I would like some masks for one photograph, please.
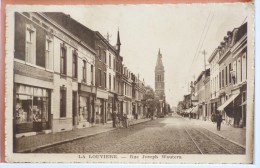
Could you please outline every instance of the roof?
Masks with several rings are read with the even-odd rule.
[[[88,45],[92,48],[95,49],[95,35],[94,31],[93,31],[84,25],[75,20],[68,15],[64,13],[60,12],[44,12],[43,14],[45,15],[54,21],[58,24],[62,26],[63,28],[67,30],[75,36],[77,37]]]
[[[216,48],[211,55],[208,60],[209,62],[209,63],[214,59],[218,52],[218,48]]]

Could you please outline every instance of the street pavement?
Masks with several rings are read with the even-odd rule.
[[[25,152],[32,152],[38,149],[47,147],[63,143],[68,142],[86,137],[87,137],[114,130],[115,128],[112,127],[112,123],[107,123],[109,124],[99,124],[92,127],[83,128],[79,129],[74,129],[74,130],[55,133],[45,134],[37,134],[39,135],[25,137],[15,138],[14,147],[14,152],[22,153]],[[149,119],[139,119],[134,121],[134,124],[137,124],[151,120]]]
[[[44,148],[33,151],[39,153],[102,153],[125,154],[133,154],[131,153],[140,154],[191,154],[245,154],[245,149],[240,145],[236,145],[239,143],[233,143],[224,137],[220,136],[208,129],[206,129],[197,124],[179,116],[172,116],[174,117],[161,118],[142,123],[131,127],[130,128],[118,129],[87,137]]]

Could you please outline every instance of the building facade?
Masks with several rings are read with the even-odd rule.
[[[217,108],[219,105],[220,104],[219,99],[219,66],[218,62],[219,58],[219,52],[218,48],[216,49],[215,49],[208,60],[210,65],[210,99],[210,113],[211,115],[216,113],[217,112]]]
[[[216,109],[220,111],[225,118],[225,122],[233,125],[236,127],[244,127],[246,124],[246,95],[247,89],[246,90],[247,83],[246,81],[247,77],[247,23],[245,23],[238,28],[235,28],[232,32],[230,31],[227,32],[227,36],[224,37],[224,41],[220,43],[219,49],[220,57],[218,62],[219,66],[219,74],[220,96],[219,94],[221,105]]]

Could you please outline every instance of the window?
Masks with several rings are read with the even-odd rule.
[[[47,89],[38,88],[25,85],[15,84],[16,97],[15,114],[16,124],[28,123],[37,122],[47,122],[49,117],[48,118],[49,112],[49,93]]]
[[[109,52],[109,66],[111,69],[111,54]]]
[[[107,88],[106,76],[106,72],[104,72],[104,87]]]
[[[222,87],[224,87],[224,68],[222,71]]]
[[[227,65],[225,68],[225,77],[226,81],[225,79],[226,85],[228,85],[228,74]]]
[[[106,52],[107,51],[103,50],[103,57],[104,61],[103,59],[104,63],[108,62],[106,60]]]
[[[46,47],[45,54],[45,65],[46,69],[53,69],[52,62],[52,40],[50,38],[46,37],[46,44],[44,45],[46,45],[45,49]]]
[[[94,76],[94,72],[93,65],[91,65],[91,83],[93,86],[94,82],[93,84],[94,78],[93,80]]]
[[[66,89],[63,85],[60,89],[60,117],[66,117]]]
[[[98,72],[99,76],[99,83],[98,83],[101,88],[102,84],[102,76],[101,69],[99,69],[99,74]]]
[[[99,58],[100,61],[101,59],[101,47],[99,45],[98,48],[97,54]]]
[[[231,70],[232,72],[231,62],[229,65],[229,84],[231,84]]]
[[[82,78],[83,82],[87,83],[86,82],[86,62],[87,61],[83,60],[83,66],[82,71],[83,77]]]
[[[32,64],[35,64],[36,58],[36,31],[33,27],[32,25],[27,25],[26,32],[26,46],[25,57],[25,61]]]
[[[64,44],[61,44],[60,52],[60,56],[61,60],[60,63],[60,73],[62,74],[66,74],[66,48]]]
[[[75,50],[73,53],[72,67],[72,76],[73,78],[77,78],[77,54]]]
[[[221,89],[221,72],[219,72],[219,89]]]
[[[115,77],[114,75],[113,78],[113,89],[115,92],[116,88],[115,85],[116,87]]]
[[[111,90],[111,74],[109,74],[109,90]]]
[[[237,78],[237,65],[235,60],[233,63],[233,69],[235,77],[234,84],[236,84]]]

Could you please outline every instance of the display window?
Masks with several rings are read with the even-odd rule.
[[[79,109],[80,107],[79,112],[79,121],[88,121],[88,112],[89,114],[88,109],[89,111],[88,104],[88,98],[86,97],[80,96],[80,102]]]
[[[16,85],[16,104],[15,108],[16,112],[15,111],[16,117],[15,115],[16,120],[16,124],[26,123],[39,122],[48,122],[48,110],[49,112],[48,105],[48,93],[46,89],[30,87],[31,86],[20,85]]]

